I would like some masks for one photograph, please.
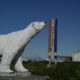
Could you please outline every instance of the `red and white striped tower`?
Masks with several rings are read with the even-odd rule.
[[[57,19],[51,19],[53,20],[49,20],[49,34],[48,47],[48,58],[51,59],[55,54],[56,56],[57,50]]]

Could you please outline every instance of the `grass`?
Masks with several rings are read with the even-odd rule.
[[[23,61],[23,65],[27,68],[28,68],[31,73],[37,75],[45,76],[49,76],[52,80],[80,80],[80,63],[78,62],[68,62],[56,63],[58,64],[53,67],[47,68],[47,66],[48,62],[46,61]],[[55,64],[53,63],[52,63],[53,65]]]

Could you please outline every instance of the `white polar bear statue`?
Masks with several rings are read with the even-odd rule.
[[[13,72],[10,68],[10,66],[13,62],[14,64],[14,69],[19,72],[24,72],[29,70],[27,69],[25,69],[22,64],[21,56],[23,52],[25,47],[36,34],[40,32],[40,29],[41,31],[44,27],[46,23],[44,22],[32,22],[28,27],[23,30],[15,32],[10,33],[5,35],[0,35],[0,55],[2,55],[2,57],[0,65],[0,72],[9,73]]]

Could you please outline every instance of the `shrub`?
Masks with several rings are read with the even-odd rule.
[[[44,76],[45,75],[46,76],[50,76],[52,80],[80,80],[80,63],[78,62],[68,62],[56,63],[58,64],[54,66],[54,62],[53,64],[52,62],[53,66],[49,68],[47,68],[47,66],[48,62],[46,61],[25,61],[27,62],[23,61],[24,66],[30,70],[31,73],[32,71],[32,74]]]

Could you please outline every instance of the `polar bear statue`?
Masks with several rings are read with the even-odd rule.
[[[33,23],[29,24],[29,26],[23,30],[15,32],[10,33],[5,35],[0,35],[0,55],[2,55],[2,57],[0,65],[0,72],[9,73],[13,72],[10,68],[10,66],[13,62],[14,66],[14,69],[19,72],[24,72],[29,70],[27,69],[25,69],[22,64],[21,56],[23,52],[26,45],[30,42],[33,37],[43,29],[46,23],[44,22],[31,22]]]

